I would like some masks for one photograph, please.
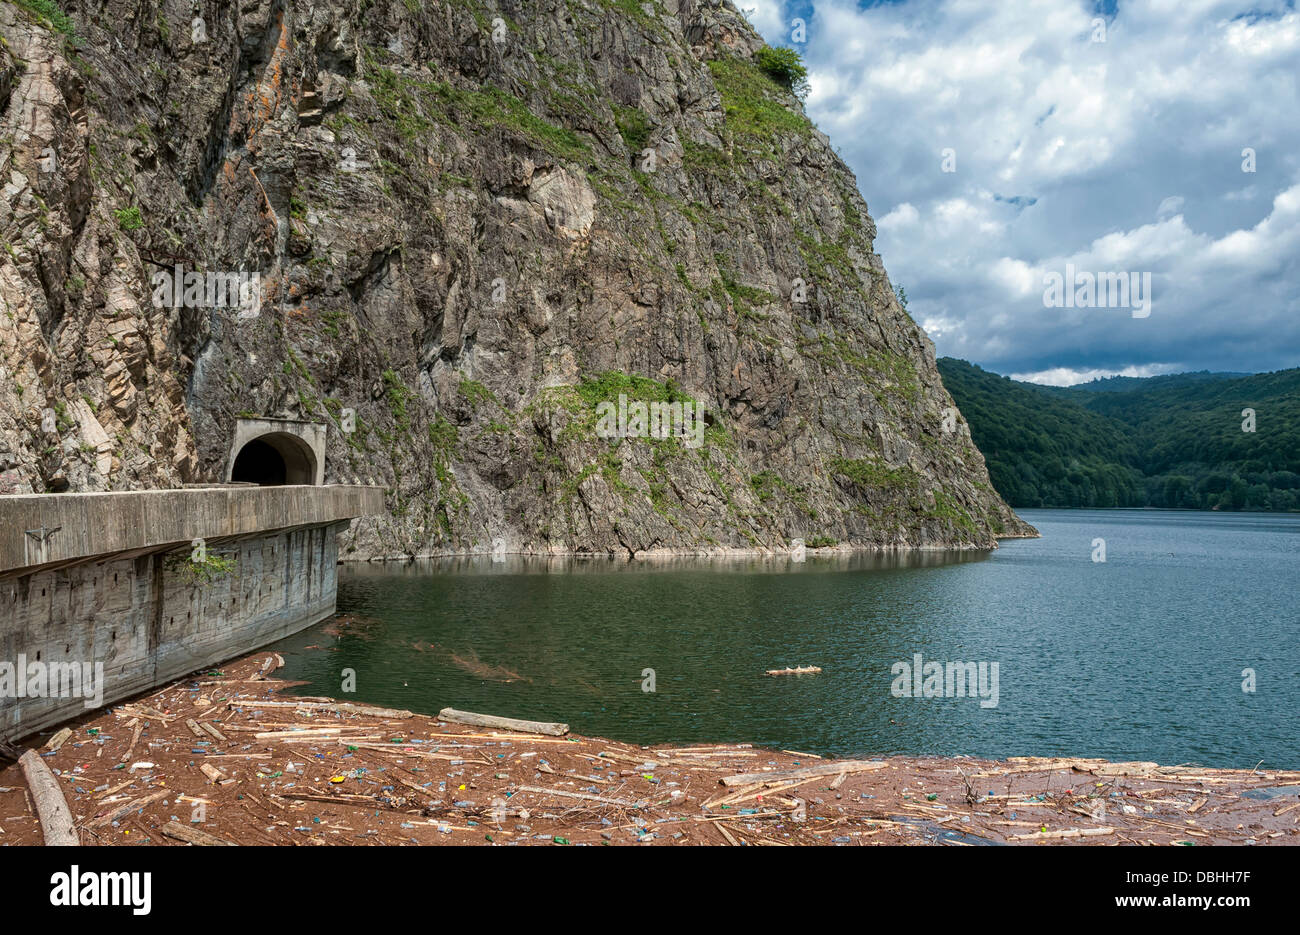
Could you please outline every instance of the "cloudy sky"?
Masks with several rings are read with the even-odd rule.
[[[735,0],[770,44],[798,47],[810,69],[808,111],[853,169],[880,231],[876,244],[895,285],[905,287],[912,315],[935,341],[939,354],[965,358],[993,371],[1040,382],[1067,383],[1115,373],[1138,375],[1201,369],[1257,372],[1300,366],[1300,16],[1293,0],[1261,0],[1255,4],[1209,0],[1013,0],[910,0],[901,3],[842,0]],[[1045,306],[1046,275],[1067,276],[1067,265],[1077,273],[1151,273],[1151,306],[1145,318],[1130,308]],[[806,42],[798,41],[796,17],[806,23]]]

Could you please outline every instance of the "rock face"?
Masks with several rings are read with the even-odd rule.
[[[355,524],[345,557],[399,557],[462,551],[609,552],[787,548],[796,537],[815,545],[992,548],[998,536],[1033,535],[990,487],[984,463],[936,370],[932,344],[898,303],[873,244],[875,228],[851,174],[793,96],[754,64],[762,41],[730,3],[716,0],[410,0],[361,4],[332,0],[72,1],[0,5],[0,238],[0,492],[130,489],[223,479],[237,417],[301,418],[329,424],[326,481],[386,486],[389,515]],[[708,422],[699,447],[682,438],[601,437],[599,405],[698,401]],[[212,281],[245,274],[225,295]]]

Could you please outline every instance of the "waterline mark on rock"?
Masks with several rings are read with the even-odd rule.
[[[930,698],[979,697],[981,708],[996,708],[999,702],[999,662],[923,662],[922,654],[915,653],[911,662],[901,661],[893,664],[890,671],[895,677],[891,685],[891,696],[906,698]]]

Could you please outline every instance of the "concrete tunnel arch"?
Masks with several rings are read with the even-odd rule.
[[[324,460],[326,428],[323,424],[289,420],[255,419],[238,419],[226,471],[226,481],[232,483],[252,483],[262,486],[303,485],[322,485],[324,481]]]

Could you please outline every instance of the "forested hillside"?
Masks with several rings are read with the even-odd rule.
[[[970,426],[973,439],[985,455],[993,485],[1013,507],[1090,507],[1145,506],[1169,508],[1288,511],[1300,509],[1300,369],[1246,376],[1200,373],[1144,378],[1116,378],[1063,389],[1013,381],[960,360],[944,358],[938,362],[944,382]],[[1254,412],[1254,432],[1249,429],[1247,409]]]

